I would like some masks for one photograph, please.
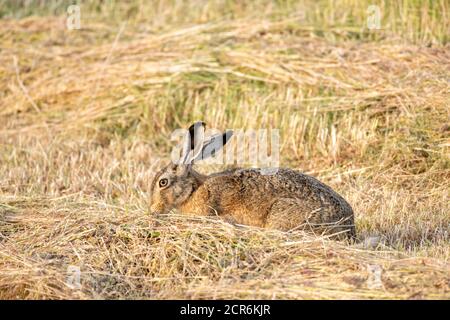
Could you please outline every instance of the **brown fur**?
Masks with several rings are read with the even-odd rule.
[[[329,187],[312,177],[302,173],[288,169],[281,169],[274,175],[262,175],[258,169],[234,169],[205,176],[194,170],[190,164],[175,165],[171,164],[157,174],[152,184],[151,209],[152,213],[166,213],[173,209],[178,209],[181,213],[191,215],[218,215],[230,222],[247,225],[277,229],[286,231],[300,229],[311,230],[315,232],[336,233],[349,237],[355,237],[354,218],[352,208],[343,198]],[[160,188],[158,183],[163,177],[170,180],[168,187]]]

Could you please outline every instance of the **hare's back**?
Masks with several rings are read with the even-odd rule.
[[[260,206],[266,203],[270,205],[277,199],[283,198],[298,199],[306,207],[313,209],[319,207],[327,211],[331,215],[339,217],[344,217],[353,215],[353,211],[347,201],[330,187],[313,177],[303,173],[290,169],[280,168],[276,172],[267,174],[263,171],[259,169],[233,169],[211,175],[216,184],[221,184],[221,188],[225,188],[232,193],[239,193],[239,198],[251,201],[250,204],[257,201]]]
[[[333,189],[312,176],[290,169],[284,168],[280,168],[275,171],[265,171],[261,169],[232,169],[210,175],[210,178],[229,179],[233,180],[243,188],[246,189],[251,186],[254,191],[260,190],[266,194],[268,193],[275,193],[284,196],[294,195],[303,196],[310,196],[319,193],[323,193],[324,195],[340,197]]]
[[[269,174],[257,169],[233,169],[211,175],[207,180],[204,186],[208,191],[210,199],[209,206],[221,208],[222,214],[231,215],[238,223],[284,230],[291,230],[306,223],[311,226],[316,226],[330,231],[339,233],[343,232],[346,236],[355,237],[353,210],[346,200],[328,186],[311,176],[289,169],[280,169],[275,173]]]

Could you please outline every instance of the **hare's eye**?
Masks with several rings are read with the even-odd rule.
[[[168,179],[164,178],[159,181],[159,186],[162,188],[167,186],[168,184]]]

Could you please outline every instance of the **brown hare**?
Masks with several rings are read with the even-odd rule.
[[[156,174],[151,186],[151,213],[158,214],[167,213],[174,208],[185,215],[217,215],[232,223],[276,229],[285,231],[302,229],[321,233],[332,234],[339,238],[355,238],[355,231],[353,210],[346,200],[328,186],[308,175],[289,169],[279,169],[275,174],[263,175],[259,169],[232,169],[209,175],[204,175],[194,170],[192,165],[197,161],[209,157],[229,141],[233,131],[215,135],[204,140],[204,122],[197,122],[189,128],[190,139],[187,139],[186,151],[180,163],[176,164],[172,162]]]

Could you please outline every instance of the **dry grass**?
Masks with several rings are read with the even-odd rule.
[[[450,204],[449,197],[450,165],[450,118],[449,99],[450,57],[448,43],[448,5],[446,1],[380,2],[384,13],[383,30],[372,32],[364,29],[366,4],[362,1],[343,1],[339,6],[327,1],[268,2],[246,5],[231,1],[166,2],[136,10],[136,3],[103,5],[95,12],[93,2],[86,1],[81,30],[67,31],[62,16],[48,14],[65,10],[41,5],[17,8],[11,3],[0,1],[0,15],[12,6],[17,19],[0,20],[0,240],[0,298],[337,298],[450,298]],[[172,147],[168,137],[172,130],[201,118],[215,128],[280,128],[282,165],[304,170],[331,185],[348,199],[356,213],[357,232],[362,240],[377,235],[383,242],[375,251],[360,244],[339,243],[299,233],[284,233],[230,225],[214,219],[194,219],[180,216],[152,217],[146,213],[150,178]],[[69,264],[81,267],[82,290],[72,290],[65,284]],[[383,288],[368,288],[368,264],[382,267]],[[42,15],[26,17],[29,11]]]
[[[11,217],[17,229],[6,234],[9,238],[6,248],[1,251],[0,297],[5,298],[207,298],[421,298],[441,298],[448,292],[448,264],[429,258],[412,258],[391,250],[381,251],[370,251],[301,234],[288,235],[278,232],[248,228],[236,228],[214,219],[195,219],[174,215],[150,218],[141,210],[134,208],[126,209],[94,201],[77,202],[66,199],[13,199],[4,212],[15,212]],[[65,285],[67,265],[81,266],[83,290],[71,290]],[[384,287],[371,290],[367,288],[367,265],[382,266]]]

